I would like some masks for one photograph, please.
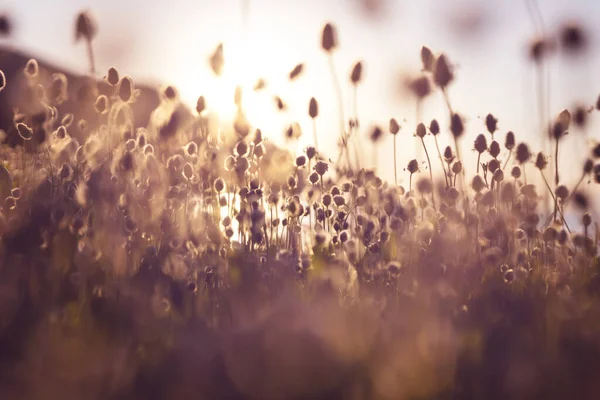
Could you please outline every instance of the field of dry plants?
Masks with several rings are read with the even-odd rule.
[[[600,236],[588,187],[600,183],[600,145],[591,149],[584,165],[558,165],[561,140],[574,126],[584,126],[600,103],[567,110],[545,121],[546,155],[511,132],[499,132],[496,117],[488,114],[475,141],[465,139],[464,110],[454,110],[448,88],[456,78],[450,56],[422,47],[422,73],[405,83],[417,102],[428,96],[444,96],[448,112],[410,128],[391,118],[388,126],[373,127],[364,141],[376,142],[384,135],[394,135],[394,145],[417,143],[423,149],[421,160],[394,159],[396,182],[387,182],[361,165],[365,149],[356,143],[363,126],[339,103],[339,137],[339,153],[326,155],[319,148],[319,99],[310,99],[305,110],[314,121],[313,131],[304,132],[293,122],[285,133],[289,142],[309,134],[315,144],[294,154],[273,144],[247,122],[240,89],[232,97],[239,110],[229,130],[216,129],[206,112],[211,100],[200,96],[194,111],[181,102],[176,87],[138,88],[134,79],[115,70],[95,71],[94,55],[95,22],[86,12],[76,17],[75,36],[88,48],[90,74],[77,77],[54,71],[33,59],[10,65],[0,58],[0,140],[0,399],[356,399],[600,399],[600,265],[597,252]],[[531,62],[541,65],[549,51],[577,51],[585,39],[575,25],[558,33],[556,44],[543,39],[531,43]],[[362,85],[363,65],[358,61],[344,77],[330,70],[333,88]],[[321,44],[324,55],[333,61],[338,43],[334,24],[324,25]],[[560,176],[561,168],[579,168],[581,179],[576,185],[564,185]],[[221,45],[207,59],[217,75],[225,62]],[[464,153],[475,149],[478,163],[463,169]],[[449,137],[453,146],[439,146],[438,137]],[[292,81],[304,68],[300,63],[290,74]],[[404,175],[405,187],[395,183]]]

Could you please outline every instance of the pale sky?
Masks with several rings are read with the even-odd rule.
[[[249,117],[270,138],[280,143],[286,123],[298,120],[305,131],[300,146],[312,144],[311,124],[307,114],[308,101],[312,95],[319,101],[321,116],[318,121],[320,146],[335,159],[338,131],[337,106],[326,57],[320,48],[320,36],[323,25],[330,21],[337,27],[340,46],[335,55],[335,64],[344,87],[344,98],[350,106],[349,72],[355,60],[364,60],[364,82],[359,88],[358,110],[365,138],[374,123],[387,127],[389,118],[406,119],[399,137],[399,177],[409,159],[416,155],[414,142],[415,104],[395,96],[399,71],[417,71],[420,67],[420,47],[426,45],[436,52],[445,52],[455,67],[456,80],[449,89],[454,108],[467,119],[468,132],[462,143],[463,154],[468,154],[475,136],[484,131],[483,118],[490,111],[498,118],[502,144],[507,130],[515,131],[518,140],[526,140],[538,151],[539,120],[536,108],[534,70],[527,58],[527,43],[535,34],[535,28],[527,13],[526,0],[379,0],[385,7],[379,15],[368,15],[357,0],[249,0],[248,25],[244,28],[240,0],[178,0],[162,1],[140,0],[2,0],[0,11],[8,11],[15,21],[15,35],[7,42],[55,63],[83,73],[87,70],[85,47],[74,43],[73,26],[74,16],[79,10],[90,8],[98,18],[99,34],[96,42],[98,70],[104,71],[113,66],[140,81],[168,82],[177,86],[185,100],[193,106],[198,95],[205,95],[208,105],[226,113],[233,108],[233,87],[239,78],[248,83],[261,76],[267,79],[272,93],[280,95],[290,106],[287,114],[278,114],[270,96],[250,97]],[[568,21],[578,21],[589,31],[590,43],[588,55],[577,61],[552,58],[551,84],[553,113],[577,103],[593,104],[600,93],[600,2],[592,0],[538,0],[548,30]],[[215,79],[208,68],[207,57],[221,40],[225,43],[227,78]],[[378,168],[385,179],[393,179],[391,135],[385,134],[378,152]],[[423,120],[427,123],[435,116],[446,129],[448,116],[437,91],[423,106]],[[583,141],[577,146],[574,132],[567,140],[569,148],[560,158],[565,170],[571,161],[577,165],[572,176],[578,175],[585,147]],[[480,10],[479,31],[463,34],[452,28],[451,20],[471,18],[467,11],[474,7]],[[304,72],[296,82],[287,82],[287,74],[299,62],[306,62]],[[598,139],[599,115],[595,112],[588,135]],[[365,164],[371,161],[371,151],[365,139]],[[445,132],[443,143],[449,138]]]

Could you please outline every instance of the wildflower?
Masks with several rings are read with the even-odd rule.
[[[416,78],[408,80],[407,85],[408,88],[417,99],[422,99],[428,96],[431,92],[431,88],[429,79],[425,76],[421,76]]]
[[[526,143],[521,143],[517,146],[517,150],[516,157],[519,164],[523,164],[527,162],[530,159],[531,155],[529,151],[529,149]]]
[[[313,96],[310,100],[309,105],[309,116],[313,119],[317,117],[318,115],[318,105],[317,101]]]
[[[477,192],[481,192],[486,186],[483,180],[480,175],[475,175],[473,178],[471,185],[472,188]]]
[[[432,134],[432,135],[436,135],[440,133],[440,129],[438,121],[435,119],[433,119],[430,124],[429,129]]]
[[[582,220],[582,222],[585,228],[590,226],[592,222],[590,213],[588,212],[587,212],[583,215]]]
[[[400,128],[400,127],[396,119],[395,118],[391,118],[389,124],[389,130],[391,134],[395,135],[399,132]]]
[[[362,75],[362,62],[360,61],[356,63],[355,63],[352,69],[351,76],[350,74],[350,79],[353,85],[357,85],[361,81]]]
[[[418,163],[416,159],[413,159],[408,163],[407,170],[412,174],[416,173],[419,169]]]
[[[201,114],[206,108],[206,104],[204,96],[199,96],[199,97],[196,104],[196,110],[198,114]]]
[[[493,140],[490,145],[489,148],[489,152],[492,157],[497,158],[501,151],[499,143],[497,141]]]
[[[302,73],[304,65],[301,63],[295,66],[289,74],[289,78],[290,80],[294,80],[296,78]]]
[[[314,168],[317,173],[321,176],[323,176],[328,170],[328,165],[326,162],[322,161],[318,161],[315,166]]]
[[[453,75],[450,69],[446,56],[442,53],[437,59],[435,63],[434,72],[434,80],[437,85],[443,88],[447,87],[452,80],[453,79]]]
[[[91,41],[95,36],[97,32],[96,24],[89,12],[80,12],[77,16],[76,20],[75,33],[75,37],[76,41],[82,39],[87,41]]]
[[[454,113],[451,118],[451,124],[450,128],[451,132],[455,138],[461,137],[464,132],[464,126],[461,118],[458,114]]]
[[[497,124],[498,120],[491,114],[487,114],[485,121],[486,127],[489,133],[493,136],[497,129]]]
[[[422,46],[420,54],[423,67],[423,70],[429,72],[433,72],[433,68],[435,61],[435,57],[429,48],[425,46]]]
[[[504,173],[502,169],[498,169],[493,172],[493,177],[494,181],[498,182],[502,182],[504,179]]]
[[[487,142],[484,134],[479,134],[475,140],[474,145],[474,149],[480,154],[487,150]]]
[[[120,82],[118,93],[120,99],[124,102],[128,102],[132,99],[133,91],[133,82],[131,78],[127,76],[123,78],[122,78]]]
[[[582,50],[586,47],[587,43],[587,39],[586,34],[583,29],[579,26],[571,23],[566,25],[561,28],[560,33],[560,43],[565,50],[572,53],[578,52]]]
[[[513,270],[512,269],[508,269],[503,275],[504,281],[507,283],[512,283],[515,279],[515,274]]]
[[[542,170],[546,167],[548,163],[546,158],[542,152],[539,152],[537,156],[535,164],[538,169]]]
[[[378,126],[374,126],[372,131],[370,135],[370,137],[371,141],[375,143],[376,142],[381,138],[383,133],[382,129]]]
[[[508,131],[510,132],[507,132],[505,140],[505,146],[507,150],[512,151],[512,150],[515,146],[515,137],[513,132],[512,131]]]
[[[563,185],[561,185],[557,187],[555,191],[556,197],[564,201],[569,195],[569,191],[567,187]]]
[[[38,62],[34,59],[30,59],[27,63],[25,67],[24,72],[26,76],[27,77],[31,79],[37,77],[39,70]]]
[[[25,124],[23,123],[17,123],[17,128],[19,135],[22,139],[27,141],[32,139],[33,135],[33,130]]]
[[[424,138],[424,137],[426,134],[426,128],[424,124],[423,123],[419,123],[417,126],[416,131],[416,135],[420,138]]]
[[[337,46],[337,36],[335,28],[331,23],[327,23],[323,29],[322,36],[322,48],[327,52],[332,52]]]
[[[458,161],[454,163],[452,167],[452,172],[457,175],[461,173],[462,171],[462,162]]]
[[[120,79],[118,71],[113,67],[110,67],[108,71],[107,75],[105,79],[109,84],[110,85],[114,87],[118,84]]]

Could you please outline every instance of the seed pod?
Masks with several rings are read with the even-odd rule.
[[[432,134],[435,135],[439,134],[440,133],[440,129],[438,121],[435,119],[433,119],[430,124],[430,126],[429,128]]]
[[[513,132],[512,131],[508,131],[510,132],[507,132],[505,142],[505,146],[510,152],[515,146],[515,136]]]
[[[416,159],[412,159],[408,164],[407,169],[411,174],[416,173],[419,169],[418,163]]]
[[[563,185],[561,185],[557,187],[555,191],[556,197],[564,201],[569,195],[569,191],[567,187]]]
[[[27,141],[32,139],[33,135],[33,130],[25,124],[23,123],[18,123],[17,125],[17,129],[19,134],[22,139]]]
[[[423,71],[424,70],[428,72],[432,72],[435,61],[435,57],[429,48],[425,46],[422,46],[420,54],[423,67]]]
[[[39,71],[39,69],[38,62],[34,59],[30,59],[27,63],[24,70],[26,77],[30,78],[34,78],[38,75]]]
[[[163,93],[164,97],[168,100],[175,100],[178,96],[178,94],[176,88],[171,85],[167,85],[163,90]]]
[[[376,142],[380,139],[383,133],[382,129],[378,126],[375,126],[372,131],[370,137],[371,141],[375,143]]]
[[[514,166],[511,171],[511,176],[516,179],[520,178],[521,174],[521,168],[518,166]]]
[[[118,93],[120,98],[123,102],[128,102],[131,100],[133,92],[133,82],[131,78],[127,76],[121,80]]]
[[[416,135],[420,138],[424,138],[424,137],[426,134],[426,128],[424,124],[423,123],[419,123],[416,130]]]
[[[489,147],[489,152],[492,157],[497,158],[501,151],[500,146],[498,142],[494,140],[495,141],[492,141]]]
[[[444,157],[447,162],[451,162],[454,160],[454,156],[452,150],[450,146],[447,146],[444,151]]]
[[[474,149],[480,154],[487,150],[487,142],[486,138],[484,134],[479,134],[476,138],[474,144]]]
[[[459,160],[452,165],[452,172],[457,175],[461,173],[462,171],[462,164]]]
[[[587,159],[585,163],[583,168],[584,174],[588,174],[593,171],[592,170],[594,165],[592,160],[591,159]]]
[[[504,173],[502,169],[497,169],[493,174],[493,179],[497,182],[502,182],[504,179]]]
[[[439,57],[438,57],[435,63],[434,74],[434,80],[437,85],[444,88],[452,81],[453,75],[448,64],[447,57],[443,54]]]
[[[461,118],[458,114],[454,113],[451,118],[451,132],[455,138],[459,138],[464,132],[464,126]]]
[[[323,29],[322,36],[322,47],[326,52],[330,52],[334,50],[337,46],[337,36],[336,31],[334,27],[331,23],[327,23]]]
[[[205,110],[206,106],[206,104],[204,96],[200,96],[197,101],[196,107],[196,111],[200,114],[201,113]]]
[[[428,96],[431,92],[431,86],[428,77],[423,75],[413,79],[410,79],[407,84],[408,87],[414,96],[419,99],[422,99]]]
[[[520,143],[517,147],[517,152],[516,157],[519,164],[523,164],[527,162],[530,159],[531,155],[529,151],[529,149],[526,143]]]
[[[488,132],[493,136],[493,135],[497,129],[497,124],[498,120],[491,114],[486,115],[486,121],[485,121]]]
[[[309,116],[314,119],[315,118],[318,116],[318,105],[317,101],[313,96],[310,100],[309,105]]]
[[[356,63],[355,64],[351,73],[350,79],[353,85],[357,85],[361,81],[362,75],[362,62],[360,61]]]
[[[219,43],[217,47],[209,58],[209,64],[212,70],[215,75],[220,76],[223,71],[224,63],[223,44]]]
[[[117,70],[113,67],[110,67],[107,74],[106,79],[106,80],[109,84],[110,85],[114,87],[119,83],[119,74]]]
[[[590,226],[592,222],[591,217],[591,215],[587,212],[583,215],[582,220],[582,222],[585,227],[586,227]]]
[[[290,80],[294,80],[296,78],[302,73],[304,65],[301,63],[295,66],[289,74],[289,78]]]
[[[546,167],[548,163],[546,158],[542,152],[539,152],[537,156],[535,164],[538,169],[542,170]]]
[[[6,86],[6,78],[4,73],[0,68],[0,93]]]
[[[83,39],[87,41],[91,41],[95,36],[97,32],[96,24],[92,16],[89,12],[85,11],[78,14],[76,18],[75,31],[75,37],[76,41]]]
[[[94,105],[95,109],[98,114],[105,114],[108,110],[108,99],[106,95],[100,95],[96,100],[96,101]]]
[[[389,130],[391,134],[395,135],[399,132],[400,128],[400,126],[395,118],[391,118],[389,124]]]

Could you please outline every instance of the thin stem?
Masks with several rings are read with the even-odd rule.
[[[558,158],[559,140],[557,137],[555,147],[555,183],[558,187],[559,179],[558,162]]]
[[[342,152],[348,152],[348,147],[347,140],[345,132],[345,119],[344,115],[342,93],[341,88],[338,77],[336,73],[335,66],[332,53],[328,53],[328,58],[330,70],[338,103],[339,110],[340,126],[340,132],[342,140],[343,145]],[[349,156],[347,155],[349,167],[351,167],[350,164]]]
[[[314,118],[312,119],[313,125],[313,133],[315,148],[317,151],[318,153],[318,141],[317,132],[316,119]]]
[[[554,202],[556,203],[556,197],[555,197],[553,192],[549,185],[547,180],[541,169],[540,171],[541,175],[546,186]],[[558,211],[565,226],[568,232],[571,233],[571,232],[566,221],[562,212],[559,208]]]
[[[86,41],[88,56],[88,58],[90,66],[90,72],[92,76],[95,76],[95,70],[96,72],[95,66],[95,62],[93,50],[92,43],[91,39],[86,40]]]
[[[439,158],[441,162],[444,173],[444,174],[446,185],[447,188],[449,186],[447,173],[445,168],[444,163],[439,146],[437,138],[437,135],[434,136],[435,143]]]
[[[430,177],[432,188],[432,194],[431,192],[432,200],[432,204],[435,210],[436,208],[434,193],[434,183],[433,179],[432,168],[430,158],[424,140],[424,138],[421,138],[421,140],[425,153],[428,162]]]
[[[393,138],[393,151],[394,169],[394,176],[395,184],[397,187],[398,182],[397,181],[397,161],[396,142],[396,135],[394,135]]]
[[[509,160],[511,159],[512,151],[509,151],[509,154],[505,162],[503,167],[501,168],[504,170],[505,170],[507,165],[508,165]]]

